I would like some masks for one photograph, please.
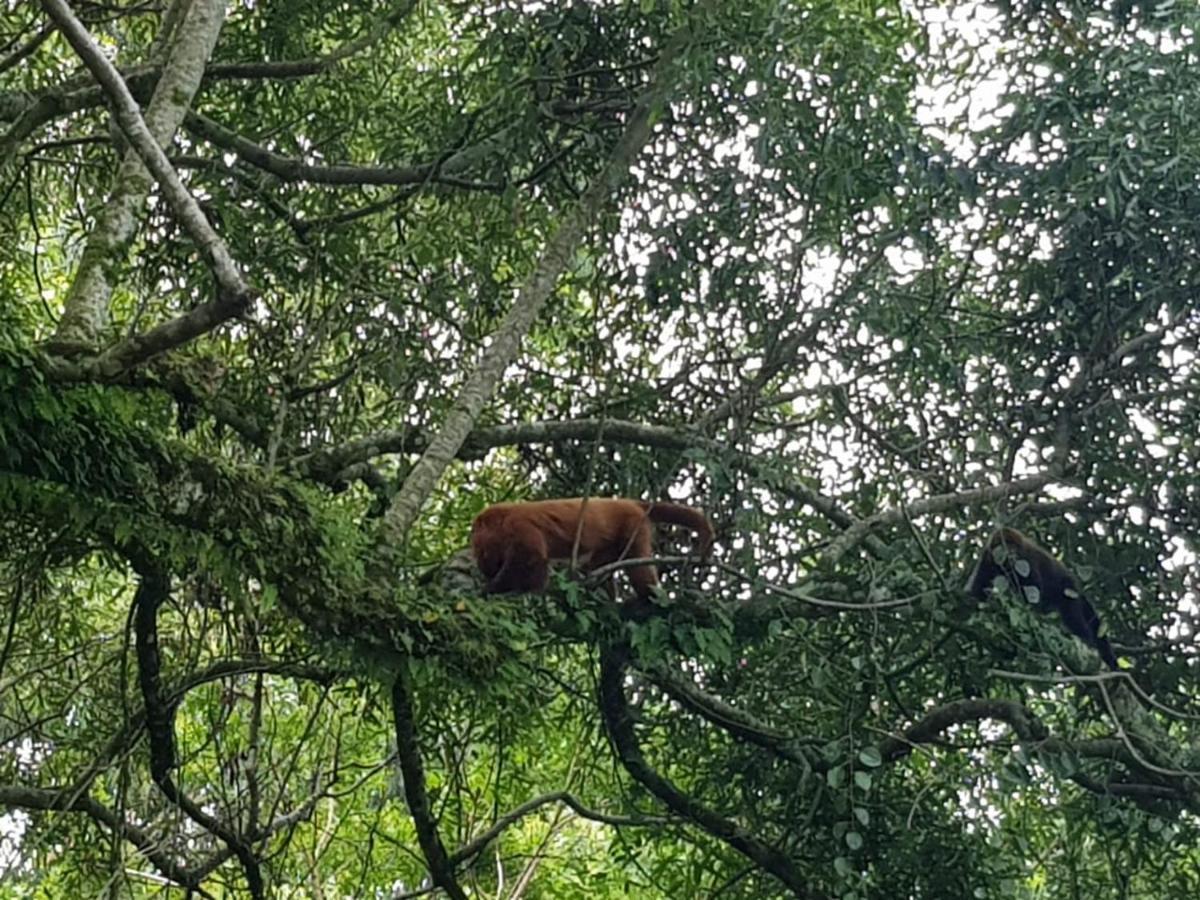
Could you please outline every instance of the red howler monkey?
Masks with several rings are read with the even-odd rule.
[[[1025,590],[1029,586],[1037,589],[1037,609],[1042,612],[1057,611],[1067,629],[1094,648],[1106,664],[1115,671],[1119,669],[1115,655],[1107,639],[1101,635],[1101,623],[1095,610],[1080,591],[1074,578],[1061,562],[1015,529],[1001,528],[992,534],[984,548],[967,585],[968,594],[981,600],[998,575],[1005,577],[1016,592],[1023,597],[1029,597]]]
[[[543,591],[548,583],[548,562],[575,560],[583,571],[590,571],[622,559],[646,558],[652,556],[651,522],[681,525],[697,533],[701,558],[707,557],[714,535],[712,525],[701,511],[683,505],[625,499],[575,498],[492,505],[481,512],[473,522],[471,540],[475,561],[487,581],[485,593],[513,593]],[[640,618],[651,612],[651,592],[658,583],[657,571],[652,564],[627,569],[638,603],[629,611]]]

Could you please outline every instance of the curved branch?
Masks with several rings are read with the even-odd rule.
[[[800,872],[786,855],[749,834],[737,823],[717,813],[696,799],[686,794],[648,765],[641,752],[633,725],[633,719],[625,698],[622,684],[628,661],[628,644],[606,646],[602,651],[599,688],[601,709],[606,727],[621,762],[631,776],[675,813],[696,824],[709,834],[738,851],[764,870],[771,873],[799,897],[816,897],[804,882]]]
[[[494,191],[503,186],[464,181],[453,176],[476,162],[482,153],[475,147],[455,153],[444,160],[402,167],[351,165],[346,164],[316,165],[276,153],[249,140],[203,115],[191,112],[186,119],[187,130],[225,151],[236,154],[241,161],[284,181],[343,186],[397,186],[441,183],[454,186]]]
[[[437,830],[427,795],[423,764],[418,739],[408,663],[405,659],[400,665],[393,684],[392,695],[393,718],[397,741],[397,751],[406,801],[413,819],[419,842],[434,884],[442,888],[452,900],[467,900],[466,895],[454,876],[454,861],[449,858]]]
[[[850,526],[831,544],[824,557],[830,563],[836,562],[843,555],[868,536],[871,531],[882,526],[901,523],[913,517],[955,509],[966,506],[991,502],[1013,496],[1032,493],[1057,480],[1055,474],[1041,473],[1002,484],[931,496],[902,506],[890,508]]]
[[[197,889],[204,876],[200,869],[192,869],[179,862],[163,850],[162,842],[97,800],[74,789],[56,790],[15,785],[0,785],[0,806],[25,809],[83,813],[98,823],[116,833],[133,846],[169,880],[191,890]]]
[[[202,81],[225,80],[285,80],[309,77],[329,72],[346,60],[371,47],[403,21],[417,4],[413,0],[399,0],[365,34],[322,56],[296,60],[226,62],[210,64],[205,68]],[[0,121],[25,120],[19,130],[6,135],[3,143],[15,145],[39,127],[57,116],[101,105],[104,101],[103,91],[95,86],[78,87],[79,79],[73,78],[43,94],[31,95],[15,92],[0,92]],[[134,96],[142,100],[148,98],[165,70],[157,65],[138,65],[119,69]],[[41,34],[47,36],[54,31],[47,27]],[[7,67],[0,61],[0,72]]]
[[[49,38],[54,29],[47,25],[38,29],[28,41],[0,59],[0,74],[14,68],[32,54]]]
[[[258,860],[249,844],[235,831],[204,810],[180,790],[170,774],[176,763],[173,721],[175,709],[166,702],[160,683],[161,663],[158,647],[157,611],[169,594],[169,581],[165,574],[143,561],[138,567],[140,579],[134,602],[135,645],[139,680],[146,711],[146,725],[150,746],[150,769],[152,779],[166,798],[200,826],[224,842],[238,859],[244,869],[251,895],[257,900],[265,897],[265,887]]]
[[[1012,728],[1019,740],[1030,745],[1032,749],[1053,753],[1071,753],[1080,758],[1116,762],[1129,772],[1139,772],[1153,783],[1138,783],[1119,781],[1099,782],[1082,771],[1071,774],[1070,779],[1089,792],[1129,798],[1140,805],[1165,801],[1181,804],[1194,811],[1200,808],[1200,800],[1191,777],[1163,777],[1153,771],[1147,771],[1144,764],[1123,740],[1114,738],[1068,741],[1052,736],[1047,727],[1019,702],[992,698],[973,698],[949,702],[930,710],[925,717],[901,733],[889,735],[878,745],[884,761],[893,762],[909,754],[919,745],[934,742],[946,730],[952,727],[988,719],[1004,722]]]
[[[926,716],[899,735],[890,735],[880,743],[879,749],[884,761],[895,761],[910,753],[920,744],[932,742],[944,731],[954,726],[991,718],[1008,724],[1021,740],[1041,742],[1049,738],[1049,730],[1020,703],[1005,699],[973,698],[949,702],[930,711]]]

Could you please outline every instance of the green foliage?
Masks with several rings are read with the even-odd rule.
[[[456,4],[272,0],[232,5],[194,111],[305,172],[271,171],[191,118],[167,152],[262,299],[247,316],[105,384],[57,379],[48,347],[124,153],[63,39],[40,40],[37,4],[16,4],[0,27],[0,134],[8,135],[0,205],[0,800],[23,816],[0,820],[1,897],[158,896],[163,869],[133,838],[84,811],[47,810],[14,791],[70,788],[145,831],[153,848],[194,867],[225,852],[151,783],[130,617],[136,557],[151,555],[171,573],[171,597],[157,613],[165,690],[174,702],[180,783],[202,805],[255,837],[273,895],[387,896],[425,890],[429,876],[398,767],[389,686],[400,665],[412,671],[427,793],[441,840],[453,854],[521,804],[555,793],[454,868],[469,896],[782,898],[788,891],[728,841],[731,832],[787,854],[813,897],[1039,899],[1197,896],[1195,575],[1200,374],[1197,364],[1197,10],[1185,3],[854,4],[845,2]],[[558,571],[546,596],[484,597],[465,547],[471,518],[492,501],[585,494],[670,498],[703,506],[718,528],[715,565],[664,563],[655,617],[626,623],[606,592]],[[379,546],[380,516],[436,434],[549,237],[607,159],[668,38],[688,22],[650,143],[590,229],[458,458],[441,477],[402,546]],[[986,535],[999,523],[1035,533],[1075,574],[1138,685],[1094,680],[1095,653],[1005,586],[968,605],[960,586]],[[106,345],[189,312],[213,296],[212,274],[156,191],[123,258],[111,262]],[[161,29],[159,4],[71,4],[117,59],[144,109],[153,85],[141,74]],[[634,772],[596,703],[600,648],[627,641],[633,662],[622,685],[645,764],[689,799],[682,814]],[[584,421],[601,428],[507,444],[502,425]],[[241,869],[226,859],[202,880],[213,897],[245,893]],[[315,472],[308,454],[364,446],[343,472]],[[221,68],[297,61],[303,73]],[[661,528],[657,551],[671,557],[685,545]],[[852,547],[839,542],[858,519],[872,522]]]

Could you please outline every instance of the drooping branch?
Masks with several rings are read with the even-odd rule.
[[[561,803],[567,806],[582,818],[608,825],[634,827],[662,827],[680,824],[680,820],[670,817],[642,816],[626,816],[607,814],[586,807],[573,795],[565,791],[556,791],[541,795],[521,804],[499,818],[490,828],[450,855],[449,860],[452,865],[460,865],[478,855],[507,828],[538,809],[552,803]]]
[[[15,67],[36,51],[48,38],[54,32],[50,26],[43,26],[36,31],[30,39],[0,59],[0,74],[5,72]]]
[[[64,0],[42,0],[43,5],[104,90],[110,101],[117,121],[141,163],[159,185],[176,218],[192,238],[215,276],[219,298],[146,334],[132,338],[104,353],[102,375],[107,377],[206,332],[244,309],[250,300],[251,293],[224,242],[213,230],[201,208],[181,181],[119,74],[71,11]]]
[[[20,785],[0,785],[0,806],[19,809],[82,813],[115,833],[132,845],[165,877],[184,888],[204,894],[200,889],[205,879],[234,855],[231,848],[224,846],[196,864],[189,866],[177,860],[165,851],[161,840],[90,796],[86,787],[76,783],[66,788],[43,788]],[[265,839],[310,818],[316,806],[327,794],[318,790],[296,807],[277,816],[255,834],[256,839]]]
[[[1200,809],[1200,796],[1190,776],[1166,777],[1154,771],[1149,771],[1127,743],[1118,738],[1104,738],[1070,741],[1053,736],[1048,728],[1022,704],[1016,701],[992,698],[971,698],[949,702],[929,710],[921,719],[901,732],[889,735],[878,746],[884,762],[894,762],[906,756],[919,746],[936,742],[944,732],[956,726],[971,724],[987,719],[1004,722],[1029,749],[1052,753],[1070,753],[1082,759],[1104,760],[1119,764],[1127,771],[1147,779],[1149,783],[1110,780],[1103,783],[1080,771],[1068,776],[1078,785],[1093,793],[1127,797],[1139,803],[1166,801],[1183,804],[1193,810]]]
[[[138,149],[128,148],[118,169],[110,195],[98,213],[97,220],[85,246],[78,271],[68,293],[53,345],[59,349],[94,351],[109,320],[109,302],[112,290],[109,271],[123,255],[135,232],[139,215],[152,186],[152,178],[143,163]],[[223,23],[226,4],[221,0],[195,0],[190,5],[146,111],[144,125],[155,147],[169,144],[195,94]],[[93,43],[64,0],[43,0],[41,4],[76,49]]]
[[[675,813],[700,827],[706,832],[741,853],[765,871],[771,873],[799,897],[808,898],[818,896],[809,889],[796,866],[786,855],[751,835],[739,824],[717,813],[695,798],[685,793],[648,765],[638,743],[632,716],[624,696],[623,683],[629,656],[629,646],[625,645],[608,645],[601,651],[599,688],[601,711],[609,734],[621,762],[631,776]]]
[[[702,690],[678,672],[659,667],[646,671],[650,680],[670,697],[685,707],[736,738],[768,750],[783,759],[811,770],[825,768],[816,754],[806,754],[797,740],[791,735],[759,721],[745,712]]]
[[[631,114],[609,160],[574,207],[568,211],[543,250],[541,258],[519,290],[518,295],[451,407],[438,434],[434,437],[389,505],[380,534],[381,548],[399,548],[441,474],[457,454],[502,375],[519,351],[520,345],[593,222],[623,179],[652,132],[652,117],[664,98],[675,56],[690,33],[690,23],[680,28],[660,57],[651,85]]]
[[[392,695],[393,720],[396,734],[398,759],[401,770],[406,801],[413,819],[419,843],[428,866],[433,883],[442,888],[452,900],[466,900],[466,895],[454,876],[454,864],[448,856],[437,829],[427,794],[425,777],[416,724],[410,676],[406,660],[401,662],[393,684]]]
[[[934,741],[945,731],[954,726],[986,719],[993,719],[1007,723],[1021,739],[1027,741],[1043,741],[1049,736],[1049,730],[1019,702],[1001,699],[973,698],[947,703],[931,710],[920,720],[899,734],[889,736],[880,743],[879,749],[884,761],[894,761],[908,754],[919,745]]]
[[[261,868],[252,848],[236,831],[202,808],[177,787],[171,773],[176,765],[174,726],[174,707],[167,702],[161,686],[161,662],[158,645],[157,611],[169,595],[170,584],[166,575],[148,562],[142,560],[138,566],[140,578],[134,601],[135,650],[138,666],[138,677],[145,708],[146,726],[150,748],[150,769],[152,779],[166,798],[192,820],[226,844],[242,865],[251,895],[258,900],[266,896]]]

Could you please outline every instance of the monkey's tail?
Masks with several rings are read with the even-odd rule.
[[[1095,641],[1095,648],[1102,659],[1113,671],[1121,671],[1116,656],[1107,638],[1098,636]]]
[[[651,521],[679,525],[690,529],[698,535],[701,558],[707,558],[714,539],[714,530],[710,521],[700,510],[679,504],[659,502],[638,501]]]

